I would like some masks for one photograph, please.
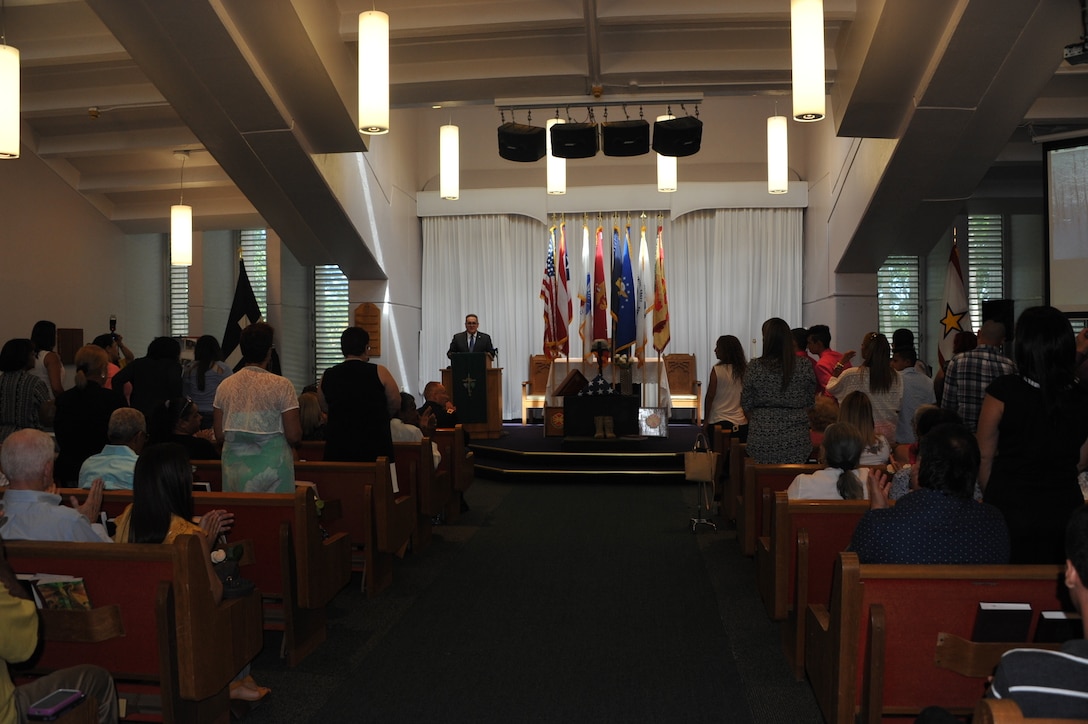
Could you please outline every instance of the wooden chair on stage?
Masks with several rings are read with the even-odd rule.
[[[670,391],[671,405],[673,409],[688,409],[692,410],[694,424],[702,425],[702,399],[701,382],[697,378],[696,357],[691,354],[670,354],[664,356],[664,364]]]
[[[529,379],[522,382],[522,424],[528,424],[528,410],[533,409],[544,410],[546,397],[546,390],[551,369],[551,359],[545,355],[531,355],[529,362]]]

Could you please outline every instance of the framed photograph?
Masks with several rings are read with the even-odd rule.
[[[666,408],[651,408],[641,407],[639,410],[639,431],[642,436],[649,437],[657,437],[668,438],[668,420]]]

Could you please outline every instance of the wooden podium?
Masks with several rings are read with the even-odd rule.
[[[458,410],[458,415],[464,430],[474,439],[492,439],[500,437],[502,433],[503,411],[502,384],[502,368],[492,368],[488,357],[484,370],[484,384],[480,385],[478,380],[454,380],[454,371],[457,361],[451,366],[441,370],[441,380]],[[482,405],[474,400],[468,400],[470,392],[478,396],[482,390],[484,399]],[[477,356],[487,358],[487,355],[464,354],[454,356],[468,358]]]

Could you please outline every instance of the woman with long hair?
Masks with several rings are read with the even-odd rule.
[[[858,430],[863,442],[860,465],[885,467],[891,458],[891,448],[886,437],[876,431],[872,406],[867,395],[859,391],[848,393],[839,407],[838,421],[851,424]]]
[[[217,339],[211,335],[204,335],[198,338],[194,350],[194,360],[186,369],[183,375],[183,392],[185,397],[193,400],[201,416],[201,429],[211,429],[213,422],[213,405],[216,392],[220,383],[232,374],[231,370],[223,361],[222,349]]]
[[[1076,478],[1088,465],[1088,391],[1075,379],[1075,336],[1067,318],[1056,308],[1042,306],[1026,309],[1018,319],[1015,330],[1014,357],[1018,373],[997,378],[987,388],[980,414],[977,435],[981,453],[979,479],[985,501],[1002,510],[1011,535],[1011,563],[1051,563],[1064,561],[1062,531],[1071,513],[1085,502]]]
[[[771,318],[762,325],[763,354],[748,364],[743,379],[741,404],[749,424],[747,452],[757,463],[778,464],[807,462],[812,451],[809,430],[808,409],[813,406],[817,385],[812,366],[808,364],[798,364],[792,333],[787,323],[779,318]]]
[[[871,332],[863,338],[862,349],[863,360],[860,366],[843,370],[828,380],[826,390],[841,403],[850,392],[861,391],[867,395],[872,405],[876,431],[891,443],[895,438],[902,398],[903,386],[898,372],[892,367],[890,346],[886,337],[882,334]],[[855,353],[851,350],[843,354],[843,359],[849,360]]]
[[[177,444],[184,448],[191,460],[217,460],[221,456],[214,440],[214,433],[210,430],[200,430],[201,416],[193,400],[189,398],[176,398],[166,402],[158,408],[149,422],[150,440],[151,444],[170,443]]]
[[[52,398],[58,397],[64,392],[63,379],[64,368],[59,356],[54,350],[57,339],[57,328],[55,323],[47,320],[41,320],[33,325],[30,339],[33,345],[35,364],[32,372],[46,383]]]
[[[75,359],[76,369],[75,386],[57,397],[54,428],[59,454],[53,472],[58,483],[75,486],[83,462],[92,455],[98,454],[108,442],[108,428],[110,416],[114,410],[126,406],[121,392],[103,387],[106,378],[109,360],[106,351],[96,345],[85,345],[76,352]]]
[[[787,489],[787,497],[794,499],[868,499],[868,470],[859,470],[859,461],[863,447],[862,436],[856,427],[846,422],[837,422],[828,426],[824,432],[819,461],[827,467],[814,473],[798,475]]]
[[[0,444],[14,431],[25,428],[40,429],[44,423],[52,424],[52,411],[49,391],[45,383],[38,377],[30,372],[34,364],[32,340],[22,338],[7,340],[0,352],[0,416]]]
[[[746,442],[748,434],[748,423],[740,403],[742,385],[747,363],[743,348],[738,338],[732,335],[725,335],[718,338],[715,349],[715,355],[718,361],[712,369],[707,389],[704,406],[706,410],[706,425],[708,432],[714,427],[737,438],[742,442]]]

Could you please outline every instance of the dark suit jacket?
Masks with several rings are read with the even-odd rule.
[[[459,353],[467,353],[470,351],[468,345],[468,332],[460,332],[453,336],[447,355],[449,357],[454,354]],[[487,333],[477,332],[475,346],[472,352],[494,354],[494,348],[490,337]]]

